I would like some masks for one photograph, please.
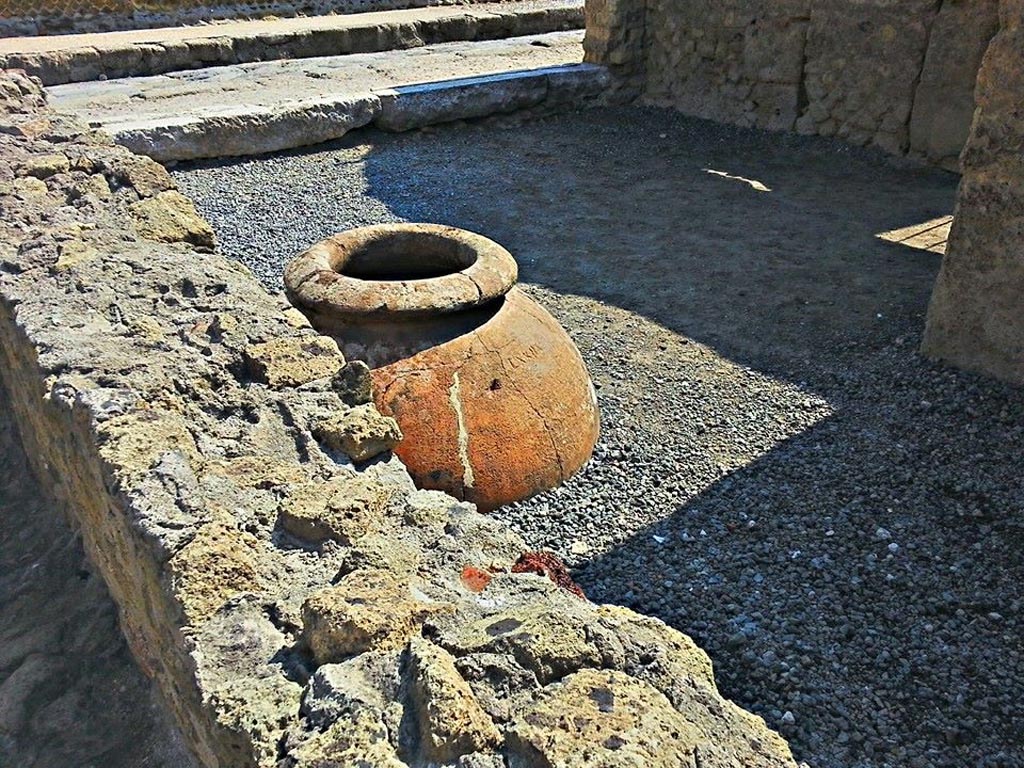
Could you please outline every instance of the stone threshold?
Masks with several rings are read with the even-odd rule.
[[[525,111],[553,111],[582,105],[598,97],[608,84],[607,68],[585,63],[542,69],[465,78],[378,90],[367,94],[334,101],[318,101],[245,111],[239,109],[173,121],[149,121],[106,126],[118,144],[162,162],[221,157],[255,155],[321,143],[339,138],[352,130],[367,126],[399,132],[452,121],[474,119]]]
[[[51,102],[111,134],[117,143],[162,162],[263,154],[334,140],[359,127],[372,126],[391,131],[404,131],[440,123],[528,111],[541,112],[584,106],[601,98],[611,82],[606,67],[577,63],[582,57],[579,32],[563,32],[505,40],[450,44],[412,50],[216,68],[178,75],[51,87]]]
[[[0,68],[22,69],[49,85],[151,75],[177,71],[281,59],[296,59],[406,49],[457,41],[490,40],[584,28],[583,0],[517,0],[462,6],[442,6],[352,14],[229,22],[217,24],[84,34],[0,38]]]

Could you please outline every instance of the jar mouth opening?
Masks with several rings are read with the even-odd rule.
[[[344,262],[335,266],[339,274],[359,280],[389,282],[433,279],[460,272],[476,263],[479,252],[464,242],[439,233],[426,231],[400,231],[383,231],[367,239],[349,251]]]

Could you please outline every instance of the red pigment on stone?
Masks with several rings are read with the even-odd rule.
[[[573,594],[581,599],[586,599],[585,593],[574,581],[569,574],[568,569],[557,556],[549,552],[525,552],[517,561],[511,569],[513,573],[532,573],[545,576],[558,586]]]
[[[479,593],[486,588],[491,579],[491,574],[471,566],[467,566],[462,570],[461,579],[464,585],[473,592]]]

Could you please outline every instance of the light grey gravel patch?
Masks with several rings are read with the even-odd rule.
[[[578,344],[597,385],[604,430],[591,463],[561,488],[495,512],[533,547],[553,550],[574,566],[574,575],[592,599],[627,605],[689,633],[711,654],[722,692],[765,717],[788,738],[797,757],[821,768],[1024,766],[1024,648],[1024,479],[1024,401],[1021,390],[930,364],[916,353],[938,256],[884,243],[876,234],[951,211],[956,178],[829,141],[720,126],[657,110],[601,109],[521,123],[506,120],[394,135],[368,131],[330,146],[251,161],[197,165],[174,173],[214,225],[225,252],[246,263],[275,291],[284,262],[312,243],[347,227],[394,220],[434,221],[481,232],[511,249],[529,293],[554,314]],[[760,181],[769,194],[703,169]]]

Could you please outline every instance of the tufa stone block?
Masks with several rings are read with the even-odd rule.
[[[401,647],[413,636],[419,633],[422,623],[431,615],[449,608],[448,604],[426,603],[414,598],[408,580],[385,571],[360,570],[350,573],[336,585],[316,592],[305,601],[302,608],[303,636],[318,664],[337,662],[369,650],[382,650]]]
[[[244,352],[250,374],[259,382],[275,388],[294,387],[334,375],[344,364],[344,359],[334,341],[328,337],[306,335],[293,337],[285,337],[248,346]]]
[[[348,411],[329,418],[315,425],[313,430],[315,437],[329,448],[343,452],[356,462],[367,461],[385,452],[393,449],[402,439],[402,433],[397,423],[393,418],[380,414],[373,405],[368,404],[355,407]]]
[[[357,360],[348,362],[332,379],[332,386],[341,398],[343,402],[350,406],[364,405],[373,402],[372,380],[369,367],[365,362]]]
[[[426,640],[414,637],[409,644],[409,675],[411,687],[411,697],[419,724],[422,758],[431,764],[451,764],[463,755],[496,748],[502,741],[501,734],[475,698],[469,685],[456,669],[454,656]]]
[[[309,483],[297,488],[283,504],[280,513],[281,526],[297,537],[313,542],[321,542],[329,539],[347,545],[366,535],[378,532],[383,524],[385,510],[395,495],[391,488],[362,476],[341,476],[326,482]]]
[[[129,211],[134,222],[136,231],[140,237],[159,242],[184,242],[211,249],[215,246],[215,236],[211,227],[197,212],[192,202],[178,191],[168,190],[149,198],[144,199],[130,206]]]

